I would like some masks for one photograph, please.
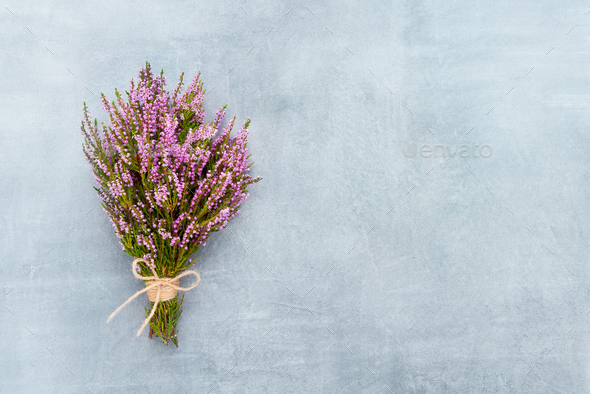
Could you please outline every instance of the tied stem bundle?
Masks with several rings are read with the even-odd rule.
[[[167,301],[175,298],[179,291],[187,291],[192,289],[197,286],[200,280],[200,276],[197,271],[189,270],[185,271],[173,278],[160,278],[154,269],[150,267],[154,276],[143,276],[138,274],[137,269],[137,262],[149,263],[141,258],[136,258],[132,264],[132,270],[135,277],[142,280],[147,281],[145,289],[137,292],[132,296],[111,314],[106,322],[109,322],[115,316],[128,304],[134,299],[143,293],[147,292],[149,300],[154,303],[150,313],[137,333],[138,337],[152,318],[160,301]],[[179,286],[179,279],[188,275],[192,275],[196,276],[196,280],[191,286],[184,288]]]
[[[84,138],[83,151],[92,168],[102,206],[112,223],[123,250],[135,260],[134,266],[140,270],[138,278],[147,281],[146,289],[130,298],[119,310],[142,292],[146,292],[153,303],[151,310],[145,309],[147,318],[142,327],[150,326],[150,337],[158,335],[167,346],[171,342],[178,346],[177,322],[182,312],[181,308],[184,298],[176,295],[186,289],[179,287],[178,279],[187,275],[196,275],[198,284],[198,274],[188,271],[193,263],[191,257],[200,247],[205,245],[210,234],[224,229],[232,218],[239,213],[242,204],[249,196],[248,187],[262,178],[249,176],[250,165],[247,145],[249,118],[232,137],[235,117],[222,127],[226,107],[218,109],[211,122],[205,122],[204,100],[206,92],[197,74],[188,87],[183,90],[183,74],[175,90],[169,92],[165,89],[166,79],[162,72],[155,76],[148,63],[139,73],[137,84],[132,80],[126,98],[115,89],[116,100],[109,102],[105,95],[101,94],[102,105],[110,120],[110,125],[99,127],[97,120],[91,122],[86,104],[81,128]]]

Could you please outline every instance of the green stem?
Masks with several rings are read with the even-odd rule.
[[[184,300],[184,295],[180,300],[178,296],[173,299],[167,301],[159,302],[156,308],[154,315],[149,323],[150,329],[149,336],[155,335],[161,338],[164,344],[168,346],[171,341],[178,348],[178,343],[177,334],[178,336],[177,323],[182,312],[181,307]],[[148,317],[155,303],[151,303],[150,309],[145,308],[146,313],[146,317]]]

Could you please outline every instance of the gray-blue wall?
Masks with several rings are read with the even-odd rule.
[[[403,393],[590,393],[590,324],[589,208],[590,4],[580,1],[311,1],[307,3],[263,1],[113,1],[12,1],[0,3],[0,392],[5,393]],[[115,88],[125,91],[146,60],[168,77],[170,88],[183,70],[189,79],[199,70],[207,89],[208,120],[224,103],[240,123],[250,116],[253,174],[264,176],[227,230],[214,234],[196,255],[202,284],[186,294],[177,349],[135,334],[144,317],[145,296],[130,304],[108,325],[107,316],[143,285],[130,274],[131,258],[123,253],[93,188],[94,181],[81,149],[82,102],[87,102],[94,117],[106,121],[99,102],[100,91],[113,98]]]

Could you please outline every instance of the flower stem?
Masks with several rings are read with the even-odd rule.
[[[168,347],[170,342],[171,342],[178,347],[178,343],[177,334],[178,336],[177,323],[182,312],[181,307],[184,300],[184,296],[179,299],[177,295],[175,298],[165,301],[159,302],[156,308],[154,315],[149,323],[150,329],[149,336],[155,335],[161,338],[161,339]],[[155,303],[151,303],[151,309],[145,308],[147,318],[149,315]]]

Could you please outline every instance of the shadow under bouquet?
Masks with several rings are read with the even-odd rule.
[[[110,117],[110,125],[101,124],[101,133],[96,119],[91,122],[86,104],[81,128],[85,139],[83,150],[98,184],[95,188],[110,219],[124,251],[134,258],[132,268],[134,276],[145,281],[146,288],[132,296],[112,314],[109,320],[134,298],[147,291],[151,304],[149,309],[145,307],[146,319],[137,336],[149,324],[149,337],[159,336],[165,344],[173,343],[178,347],[177,326],[184,297],[180,298],[178,291],[188,290],[197,285],[200,278],[197,272],[189,269],[194,262],[190,258],[200,245],[204,245],[210,233],[223,229],[231,218],[238,213],[241,204],[249,195],[246,187],[262,179],[251,177],[248,173],[251,164],[246,150],[249,120],[245,121],[233,139],[230,136],[236,117],[218,134],[225,111],[225,106],[217,111],[213,121],[206,123],[203,102],[206,93],[198,74],[183,92],[183,73],[176,89],[170,93],[165,90],[166,80],[162,71],[158,76],[152,73],[150,65],[146,63],[139,73],[137,87],[132,80],[125,100],[115,88],[116,101],[109,102],[105,95],[101,94],[103,107]],[[179,287],[179,277],[193,275],[197,278],[191,287]]]

